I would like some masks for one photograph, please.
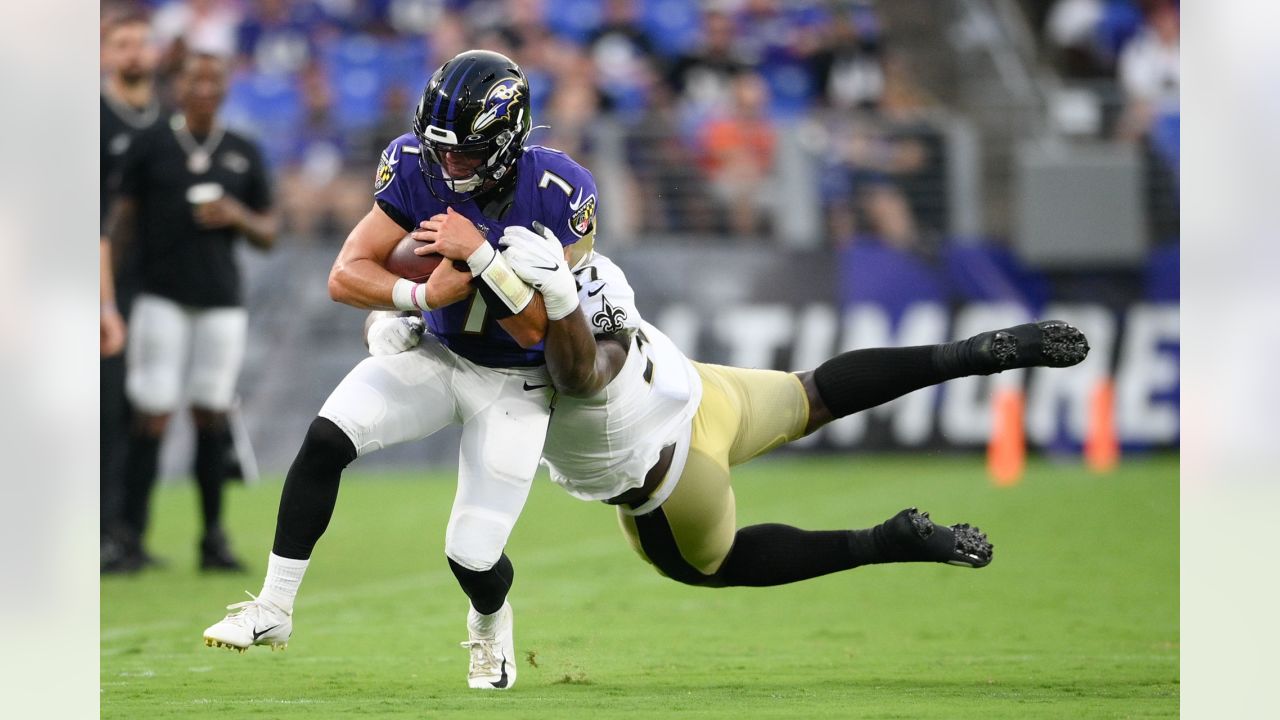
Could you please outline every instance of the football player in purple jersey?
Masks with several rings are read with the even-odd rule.
[[[541,224],[560,236],[570,265],[588,253],[594,237],[597,196],[592,174],[560,151],[525,144],[532,128],[527,80],[516,63],[497,53],[473,50],[450,59],[430,78],[416,111],[412,131],[393,140],[383,152],[375,175],[373,208],[348,236],[329,277],[329,293],[337,301],[360,308],[406,311],[420,315],[427,334],[412,352],[366,358],[334,390],[311,425],[286,478],[265,583],[256,599],[231,606],[227,617],[204,631],[205,643],[244,650],[252,644],[279,646],[290,638],[294,598],[314,548],[334,511],[341,472],[355,458],[389,445],[421,439],[449,425],[462,425],[457,492],[445,536],[446,560],[469,599],[470,688],[510,688],[516,679],[511,607],[505,600],[513,578],[513,567],[503,549],[526,498],[542,452],[553,391],[544,365],[542,341],[548,322],[573,312],[572,307],[544,303],[511,269],[497,245],[507,226]],[[423,284],[396,277],[383,268],[386,257],[408,232],[423,242],[422,253],[437,252],[447,258]]]

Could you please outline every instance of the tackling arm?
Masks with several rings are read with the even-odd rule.
[[[597,342],[582,312],[575,311],[561,319],[550,322],[546,336],[545,357],[549,373],[558,391],[570,397],[590,397],[601,391],[620,371],[626,360],[627,348],[619,342]]]
[[[558,391],[572,397],[589,397],[599,392],[616,376],[625,362],[627,349],[624,345],[612,342],[598,343],[581,310],[577,285],[566,260],[572,250],[562,247],[554,235],[538,223],[534,223],[534,230],[516,226],[507,227],[501,242],[514,272],[537,291],[544,302],[549,320],[544,353],[549,372]]]

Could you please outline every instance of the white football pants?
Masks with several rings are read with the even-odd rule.
[[[168,414],[176,410],[182,398],[185,380],[187,396],[194,407],[215,411],[227,411],[231,406],[245,351],[247,328],[247,311],[241,307],[195,308],[156,295],[140,294],[135,301],[130,315],[126,391],[130,401],[141,412],[153,415]]]
[[[446,532],[445,555],[470,570],[489,570],[499,559],[526,500],[541,455],[550,414],[551,382],[544,368],[491,368],[477,365],[451,352],[428,332],[417,348],[399,354],[366,358],[351,371],[333,391],[318,414],[341,427],[361,455],[392,445],[424,438],[449,425],[462,424],[457,491]]]

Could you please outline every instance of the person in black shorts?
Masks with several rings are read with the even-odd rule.
[[[214,55],[194,54],[186,59],[177,77],[175,97],[180,111],[136,138],[125,157],[108,225],[112,242],[133,246],[138,272],[138,292],[131,311],[126,392],[133,409],[125,474],[124,524],[129,544],[119,570],[137,570],[148,563],[142,542],[148,520],[148,499],[157,474],[159,445],[170,416],[184,398],[190,401],[196,428],[195,476],[199,485],[204,532],[200,545],[200,568],[205,570],[244,569],[231,551],[221,524],[222,488],[226,475],[227,418],[244,352],[247,322],[233,246],[241,236],[262,250],[274,245],[278,227],[265,166],[257,146],[225,128],[216,117],[227,87],[227,62]]]
[[[100,236],[101,292],[100,431],[100,543],[102,570],[109,572],[118,568],[126,542],[114,532],[120,525],[124,467],[130,411],[125,392],[125,362],[123,352],[126,336],[124,318],[130,310],[136,283],[129,257],[113,257],[113,249],[104,232]],[[155,125],[163,115],[156,96],[154,74],[157,62],[147,17],[136,12],[108,18],[102,28],[101,64],[104,73],[101,94],[100,126],[101,210],[104,217],[110,203],[109,191],[123,158],[137,135]]]

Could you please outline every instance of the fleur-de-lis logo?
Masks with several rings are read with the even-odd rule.
[[[603,332],[608,333],[612,333],[620,331],[623,327],[623,322],[627,319],[627,314],[625,310],[611,305],[606,298],[602,298],[602,309],[592,316],[592,323]]]

